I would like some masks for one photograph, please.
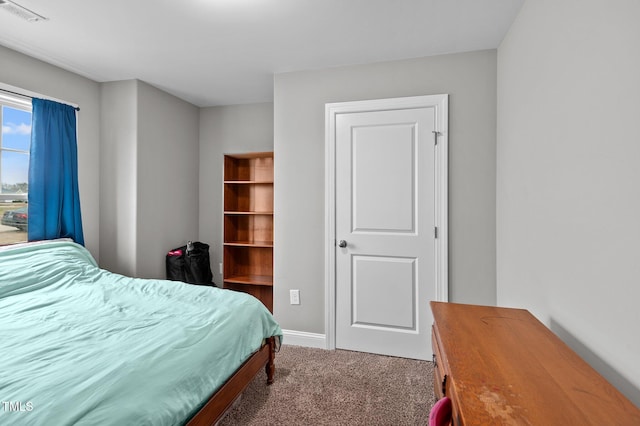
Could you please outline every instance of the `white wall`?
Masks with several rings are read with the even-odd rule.
[[[79,105],[78,122],[78,165],[79,187],[85,244],[95,258],[99,259],[99,206],[99,194],[100,104],[99,85],[95,82],[4,47],[0,45],[0,82],[26,90]]]
[[[141,81],[130,81],[103,83],[101,88],[102,102],[101,199],[102,267],[126,275],[148,278],[165,278],[164,260],[167,251],[198,237],[198,108]]]
[[[324,207],[325,164],[324,105],[331,102],[449,93],[450,189],[449,193],[450,297],[451,301],[488,304],[495,304],[495,195],[496,51],[492,50],[314,71],[286,73],[275,75],[274,114],[275,182],[274,315],[284,329],[325,334]],[[300,289],[301,305],[289,305],[289,289]]]
[[[199,237],[200,241],[210,244],[210,254],[214,281],[218,286],[222,286],[222,277],[219,271],[219,265],[222,261],[222,240],[223,220],[222,212],[223,174],[223,155],[235,153],[273,151],[273,104],[269,103],[213,107],[200,109],[200,152],[199,165],[200,175],[199,180],[200,184]]]
[[[497,304],[526,308],[548,325],[582,356],[626,394],[636,405],[640,404],[640,341],[638,337],[640,288],[640,52],[638,45],[640,38],[640,3],[634,0],[593,0],[577,1],[538,0],[526,2],[498,51],[497,243]]]

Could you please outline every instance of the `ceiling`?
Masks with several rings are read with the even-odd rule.
[[[224,105],[273,101],[273,75],[279,73],[403,59],[458,52],[497,48],[525,0],[178,0],[119,0],[99,1],[77,0],[14,0],[19,4],[49,19],[36,22],[26,21],[0,8],[0,44],[99,82],[136,79],[144,81],[198,106]]]

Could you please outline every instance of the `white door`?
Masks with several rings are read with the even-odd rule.
[[[430,329],[432,318],[428,302],[443,299],[437,288],[437,250],[436,227],[438,223],[437,188],[439,179],[436,159],[437,135],[445,130],[438,127],[441,111],[434,105],[398,108],[397,101],[391,100],[389,108],[380,108],[379,103],[371,110],[335,113],[335,241],[336,305],[335,342],[337,348],[419,359],[431,359]]]

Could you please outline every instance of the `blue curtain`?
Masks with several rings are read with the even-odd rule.
[[[84,246],[78,186],[77,161],[76,112],[74,107],[48,100],[34,98],[32,102],[32,123],[29,170],[28,209],[28,237],[29,241],[67,237]]]

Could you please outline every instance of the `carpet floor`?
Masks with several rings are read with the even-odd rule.
[[[427,425],[429,411],[434,402],[433,385],[433,364],[430,362],[340,350],[330,351],[318,349],[284,345],[276,357],[276,373],[273,385],[266,386],[266,375],[260,372],[226,416],[220,421],[219,426],[250,425],[318,425],[372,426]]]

